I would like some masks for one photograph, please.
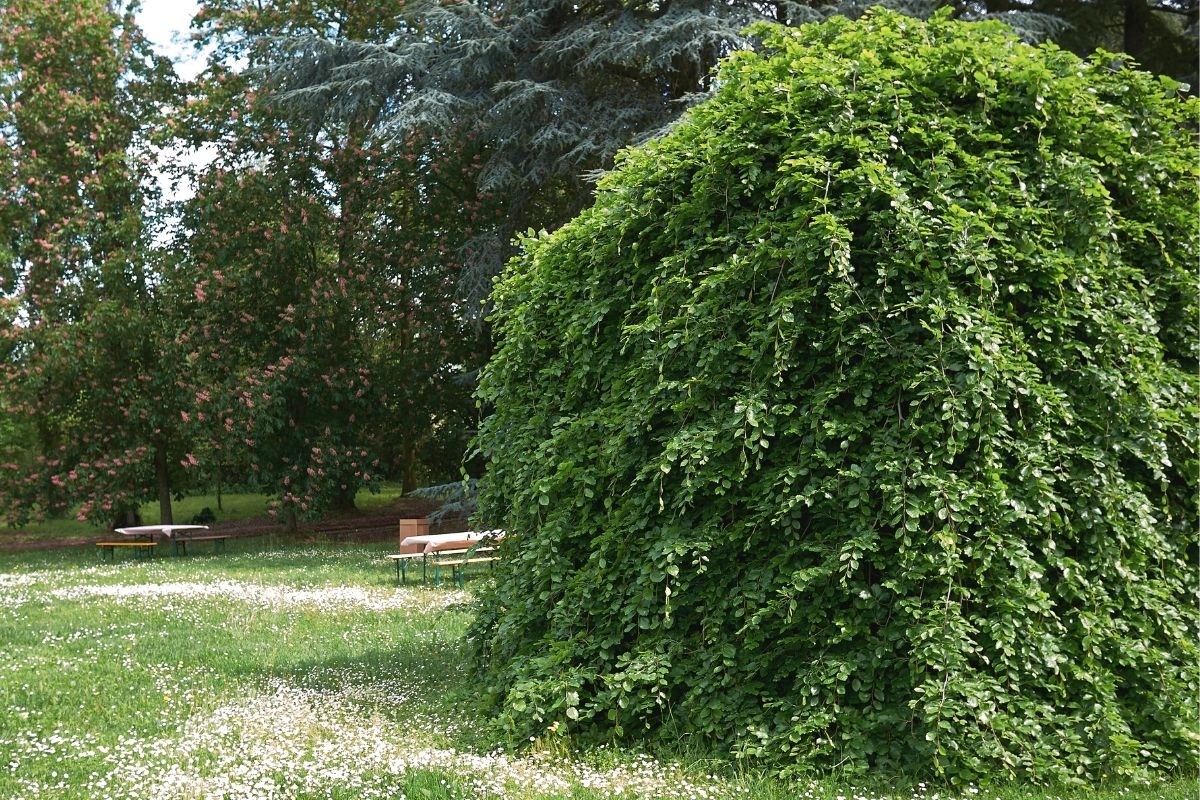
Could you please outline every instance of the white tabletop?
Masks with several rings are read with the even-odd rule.
[[[142,526],[119,528],[115,528],[114,532],[129,536],[149,535],[160,534],[169,539],[176,531],[199,530],[209,530],[208,526],[200,525],[146,525]]]
[[[426,554],[434,552],[438,546],[456,542],[476,542],[486,537],[490,537],[498,539],[503,537],[503,532],[498,530],[475,532],[471,531],[443,534],[427,534],[410,536],[401,541],[401,545],[425,544],[424,550]]]

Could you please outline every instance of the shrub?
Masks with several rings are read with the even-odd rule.
[[[1109,53],[1085,62],[1053,46],[1027,47],[999,24],[916,20],[881,11],[794,30],[763,28],[764,52],[735,54],[720,71],[720,91],[661,139],[627,152],[589,210],[553,235],[531,236],[495,291],[498,348],[479,392],[494,407],[477,440],[489,463],[480,502],[489,522],[509,530],[507,561],[472,630],[482,677],[515,735],[534,735],[555,721],[576,735],[692,736],[786,771],[820,767],[931,775],[958,782],[996,777],[1074,783],[1192,768],[1197,739],[1196,456],[1197,340],[1197,102]]]
[[[216,516],[210,507],[204,506],[198,513],[193,515],[190,520],[190,524],[201,525],[211,524],[216,522]]]

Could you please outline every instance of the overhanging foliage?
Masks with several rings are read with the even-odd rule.
[[[691,733],[787,769],[836,766],[977,780],[990,774],[1046,782],[1090,781],[1192,767],[1197,740],[1196,417],[1197,101],[1180,99],[1173,82],[1129,69],[1105,53],[1086,63],[1054,46],[1028,47],[997,23],[920,22],[888,11],[792,30],[762,28],[767,50],[726,62],[715,99],[694,109],[669,136],[626,153],[592,208],[552,236],[530,237],[495,292],[498,351],[482,379],[481,398],[496,408],[478,436],[490,464],[480,499],[489,523],[506,528],[508,556],[473,628],[481,673],[514,733],[539,734],[556,721],[575,734]]]

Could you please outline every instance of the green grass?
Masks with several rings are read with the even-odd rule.
[[[580,749],[558,734],[510,751],[464,697],[470,693],[462,635],[469,618],[462,594],[418,586],[397,590],[384,556],[391,545],[269,548],[254,540],[234,540],[226,554],[159,558],[102,564],[91,547],[0,557],[0,797],[104,800],[288,797],[309,800],[396,798],[439,800],[478,798],[604,800],[611,797],[740,798],[751,800],[834,800],[838,798],[1042,798],[1194,798],[1195,781],[1061,793],[1021,787],[988,788],[976,793],[933,787],[847,786],[833,779],[791,783],[748,773],[703,753],[659,754],[656,761],[623,747]]]
[[[358,510],[364,513],[375,513],[381,511],[401,497],[403,494],[400,483],[386,482],[379,487],[379,492],[359,491],[354,502]]]
[[[250,493],[223,493],[219,510],[215,494],[191,496],[172,502],[173,518],[177,524],[186,524],[205,507],[211,509],[219,522],[261,518],[267,519],[268,496]],[[27,524],[16,531],[0,531],[0,537],[18,541],[30,541],[100,536],[105,530],[101,525],[68,517]],[[355,500],[357,509],[364,513],[377,513],[396,501],[402,494],[399,484],[385,482],[378,492],[360,491]],[[159,524],[161,520],[158,502],[149,502],[140,507],[143,524]]]

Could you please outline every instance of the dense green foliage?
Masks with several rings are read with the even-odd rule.
[[[366,138],[380,105],[362,104],[353,117],[311,126],[261,98],[254,68],[271,58],[274,35],[308,32],[334,36],[387,37],[403,2],[363,4],[339,0],[301,5],[280,0],[252,9],[233,0],[207,3],[192,23],[196,41],[212,47],[208,70],[189,86],[189,102],[175,118],[177,135],[197,145],[219,145],[217,156],[192,177],[197,193],[182,206],[176,249],[181,255],[168,277],[187,320],[180,333],[197,396],[188,414],[196,445],[190,459],[200,469],[249,472],[249,483],[278,497],[277,512],[289,521],[352,504],[357,490],[382,477],[396,476],[411,490],[423,479],[444,480],[456,474],[474,416],[466,374],[481,360],[478,335],[452,297],[458,266],[452,253],[487,216],[486,201],[475,193],[478,153],[469,141],[415,135],[385,147]]]
[[[0,0],[0,381],[0,405],[14,425],[0,421],[0,517],[12,524],[73,509],[96,523],[112,523],[154,496],[169,520],[172,496],[198,486],[263,490],[287,520],[350,504],[356,489],[384,476],[410,487],[456,476],[476,418],[470,393],[491,341],[481,313],[494,276],[513,253],[514,231],[560,226],[592,202],[595,176],[611,167],[619,149],[661,130],[714,87],[711,69],[721,56],[756,42],[744,26],[763,19],[793,25],[840,13],[853,18],[869,6],[856,0],[591,0],[378,0],[208,0],[196,7],[190,33],[206,69],[193,80],[178,80],[138,29],[139,0]],[[919,19],[948,4],[959,19],[1002,18],[1030,42],[1048,37],[1077,52],[1122,48],[1147,68],[1188,79],[1196,65],[1195,0],[901,0],[890,4]],[[175,187],[162,194],[155,185],[167,176]]]
[[[171,311],[162,306],[153,277],[154,265],[149,241],[154,194],[149,186],[154,154],[148,143],[161,124],[160,105],[171,93],[170,64],[155,56],[130,15],[104,0],[55,3],[42,0],[0,1],[0,415],[7,418],[0,426],[0,520],[7,522],[63,512],[74,503],[84,517],[109,520],[156,494],[168,519],[171,488],[182,489],[181,476],[170,465],[182,448],[177,428],[180,399],[172,370]]]
[[[315,126],[262,99],[260,65],[282,33],[387,39],[404,3],[345,0],[204,3],[192,21],[193,40],[205,53],[206,70],[192,81],[178,81],[136,26],[136,2],[0,0],[0,303],[0,522],[17,525],[70,512],[94,523],[113,524],[157,496],[162,521],[171,522],[171,496],[196,485],[263,491],[287,523],[353,504],[358,489],[395,477],[408,488],[457,476],[475,421],[473,375],[488,350],[472,308],[455,299],[461,246],[493,222],[492,201],[477,192],[481,147],[465,133],[417,134],[385,145],[366,136],[386,99],[360,106],[356,115]],[[166,176],[180,189],[165,203],[154,185]]]
[[[1192,768],[1197,740],[1196,483],[1196,100],[1105,53],[1087,63],[1053,46],[1030,48],[997,23],[920,22],[888,11],[793,30],[763,28],[764,54],[739,53],[724,66],[716,99],[693,109],[668,136],[625,154],[591,208],[552,236],[530,237],[495,292],[498,349],[481,382],[481,400],[495,405],[478,438],[490,466],[480,492],[484,515],[509,531],[507,558],[473,628],[481,674],[515,734],[531,735],[556,722],[579,734],[691,734],[788,770],[817,767],[931,774],[958,781],[1009,775],[1040,782],[1092,781]]]

